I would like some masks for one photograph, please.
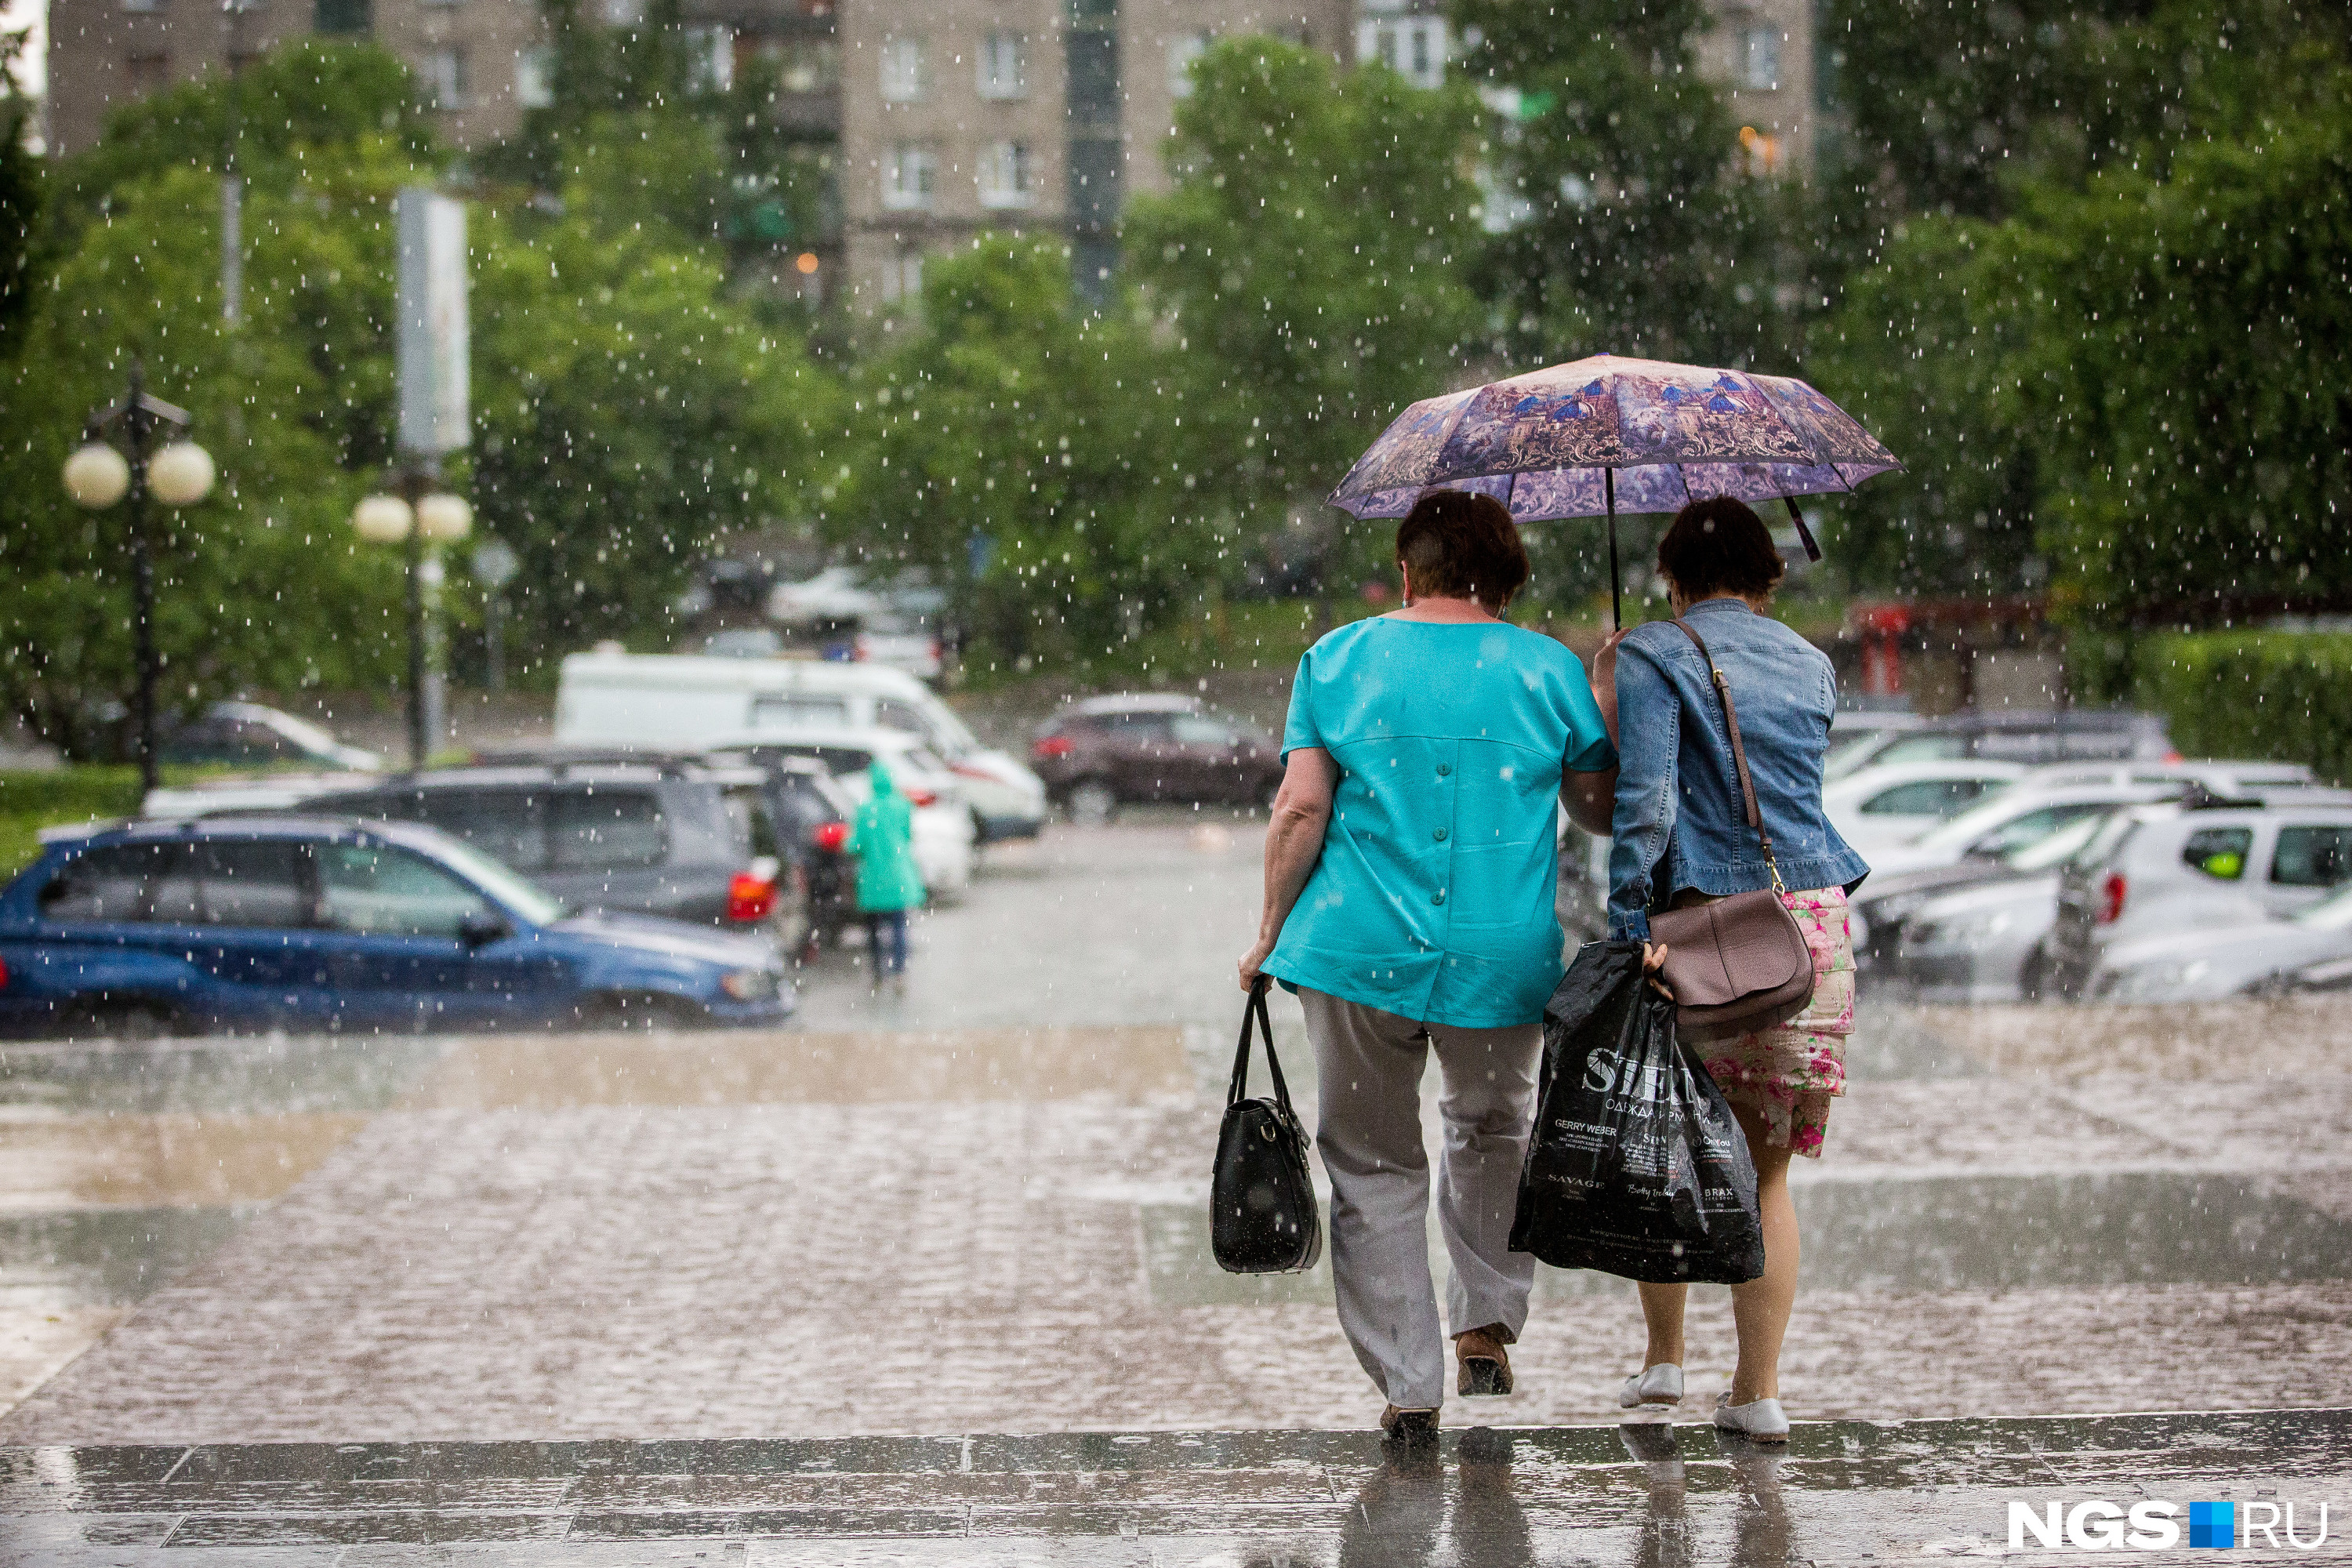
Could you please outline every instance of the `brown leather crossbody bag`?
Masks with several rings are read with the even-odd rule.
[[[1800,927],[1783,901],[1785,891],[1759,805],[1728,682],[1696,630],[1679,617],[1673,623],[1689,637],[1706,662],[1726,720],[1732,757],[1749,826],[1757,833],[1774,887],[1743,892],[1696,906],[1657,913],[1649,919],[1654,940],[1669,950],[1661,976],[1676,1001],[1678,1031],[1687,1042],[1718,1040],[1777,1026],[1804,1010],[1816,984],[1813,963]]]

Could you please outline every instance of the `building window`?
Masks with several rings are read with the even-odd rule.
[[[1034,203],[1033,163],[1028,144],[1018,142],[999,142],[987,147],[981,157],[978,176],[979,195],[982,206],[994,209],[1026,207]]]
[[[169,57],[159,52],[129,56],[125,64],[125,74],[130,91],[138,94],[148,94],[163,89],[169,80]]]
[[[919,250],[905,250],[894,255],[886,261],[882,277],[882,295],[886,303],[919,302],[921,297],[923,278],[923,256]]]
[[[734,79],[735,41],[732,28],[723,24],[690,26],[681,29],[690,88],[697,90],[724,92],[732,87]]]
[[[1441,85],[1444,66],[1450,55],[1450,41],[1444,19],[1434,16],[1366,19],[1359,26],[1359,55],[1374,59],[1419,88],[1433,89]]]
[[[838,84],[839,55],[837,43],[831,39],[772,39],[761,42],[757,47],[758,57],[773,65],[777,90],[797,94],[833,90]]]
[[[985,36],[978,59],[977,86],[981,97],[991,100],[1014,100],[1025,98],[1029,91],[1026,71],[1026,40],[1022,35],[1007,32],[992,32]]]
[[[517,52],[515,67],[515,94],[518,104],[526,109],[548,108],[554,101],[553,84],[554,51],[550,46],[534,46]]]
[[[166,9],[165,0],[120,0],[120,9],[125,12],[138,14],[159,14]]]
[[[372,6],[369,0],[314,0],[313,30],[322,34],[347,36],[363,36],[372,33]]]
[[[1192,66],[1206,54],[1213,40],[1212,34],[1202,31],[1175,37],[1167,45],[1168,85],[1172,98],[1182,99],[1192,96],[1194,87]]]
[[[418,63],[418,75],[426,107],[440,110],[457,110],[467,107],[468,80],[465,51],[456,47],[428,50]]]
[[[897,37],[885,40],[880,52],[880,89],[885,102],[908,103],[919,101],[927,96],[929,85],[927,54],[924,39],[919,37]]]
[[[1745,89],[1772,91],[1780,87],[1781,50],[1784,35],[1778,27],[1759,26],[1746,28],[1741,35],[1740,83]]]
[[[926,144],[898,143],[890,150],[884,172],[883,205],[890,210],[929,210],[936,190],[938,158],[936,151]]]

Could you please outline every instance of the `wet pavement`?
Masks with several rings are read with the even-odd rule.
[[[688,1036],[0,1045],[0,1410],[16,1500],[38,1472],[72,1494],[99,1445],[206,1446],[203,1467],[383,1444],[574,1455],[595,1444],[664,1476],[684,1442],[1092,1431],[1097,1447],[1261,1444],[1326,1474],[1297,1541],[1233,1561],[1336,1561],[1350,1501],[1373,1473],[1358,1436],[1379,1408],[1336,1331],[1327,1272],[1267,1279],[1223,1275],[1207,1258],[1205,1173],[1239,1010],[1230,963],[1255,916],[1258,830],[1171,813],[996,850],[966,899],[921,918],[908,994],[871,993],[854,950],[821,961],[791,1030]],[[1824,1161],[1800,1163],[1805,1282],[1783,1372],[1793,1415],[1879,1423],[1932,1417],[2352,1406],[2352,1007],[2328,1002],[2101,1014],[2032,1008],[1867,1011]],[[1649,1536],[1643,1467],[1598,1436],[1532,1429],[1608,1423],[1642,1339],[1630,1286],[1545,1269],[1513,1396],[1474,1414],[1514,1433],[1510,1496],[1558,1449],[1579,1487],[1631,1488],[1595,1555],[1679,1561]],[[1736,1547],[1744,1472],[1685,1431],[1693,1560],[1782,1560]],[[1404,1531],[1451,1531],[1494,1468],[1475,1454],[1465,1470],[1381,1482]],[[537,1471],[515,1529],[534,1542],[597,1540],[602,1505],[579,1476]],[[1687,1416],[1704,1411],[1730,1369],[1727,1293],[1696,1295]],[[1879,1481],[1831,1482],[1826,1433],[1877,1454],[1892,1427],[1807,1427],[1784,1471],[1818,1501]],[[218,1510],[141,1505],[121,1549],[183,1553]],[[1137,1508],[1257,1504],[1188,1458]],[[1276,1003],[1286,1069],[1311,1115],[1313,1078],[1293,1003]],[[918,1501],[987,1535],[980,1481]],[[745,1526],[729,1560],[801,1561]],[[1537,1542],[1570,1526],[1524,1498]],[[767,1493],[728,1512],[820,1506]],[[1150,1436],[1289,1428],[1295,1438]],[[2254,1475],[2260,1445],[2215,1473]]]
[[[2352,1412],[2338,1412],[1799,1424],[1784,1451],[1761,1448],[1700,1426],[1463,1430],[1431,1453],[1396,1455],[1365,1434],[1217,1431],[748,1441],[376,1444],[21,1448],[0,1453],[0,1557],[14,1564],[1229,1564],[1519,1568],[1538,1563],[1819,1565],[1943,1556],[2008,1555],[2012,1502],[2041,1518],[2104,1498],[2120,1512],[2140,1503],[2235,1502],[2242,1558],[2346,1561],[2343,1519],[2352,1498]],[[2019,1563],[2050,1561],[2029,1535]]]

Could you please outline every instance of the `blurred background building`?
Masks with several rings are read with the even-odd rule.
[[[1098,288],[1117,263],[1116,223],[1128,198],[1168,184],[1160,149],[1191,86],[1187,68],[1219,37],[1263,31],[1329,50],[1342,61],[1376,58],[1423,87],[1437,87],[1460,47],[1436,0],[685,0],[682,12],[705,83],[723,89],[755,68],[772,87],[765,104],[782,132],[826,149],[838,184],[827,234],[794,234],[777,278],[813,304],[839,303],[863,314],[897,308],[920,292],[924,258],[989,229],[1066,232],[1081,286]],[[48,21],[48,149],[62,154],[91,145],[110,106],[247,59],[296,35],[372,37],[407,61],[449,142],[466,148],[512,135],[528,109],[549,101],[549,64],[538,0],[51,0]],[[1817,109],[1813,0],[1719,0],[1719,24],[1702,41],[1705,62],[1739,115],[1744,167],[1754,175],[1797,175],[1811,166]],[[587,0],[585,17],[620,26],[642,20],[644,0]]]

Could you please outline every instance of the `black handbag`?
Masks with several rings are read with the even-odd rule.
[[[1213,1181],[1211,1229],[1213,1257],[1222,1269],[1237,1273],[1295,1272],[1312,1268],[1319,1259],[1323,1242],[1319,1211],[1308,1168],[1307,1137],[1294,1112],[1276,1054],[1265,1001],[1265,982],[1261,979],[1246,1005],[1226,1107],[1221,1126]],[[1275,1098],[1244,1100],[1250,1058],[1253,1023],[1264,1036]]]

